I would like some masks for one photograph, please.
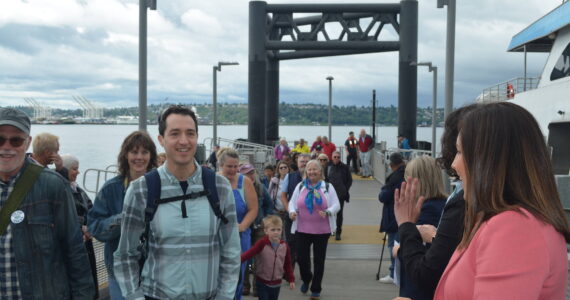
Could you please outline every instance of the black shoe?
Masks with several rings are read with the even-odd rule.
[[[337,232],[335,236],[335,240],[340,241],[341,239],[341,233],[339,232]]]

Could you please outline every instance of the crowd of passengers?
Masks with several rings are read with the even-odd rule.
[[[365,177],[371,176],[370,153],[374,146],[371,137],[362,129],[358,138],[351,131],[345,143],[346,165],[336,146],[325,137],[318,137],[310,148],[302,138],[292,150],[283,138],[275,148],[276,165],[267,165],[260,175],[253,165],[243,162],[235,149],[216,147],[205,166],[195,160],[198,138],[198,125],[195,113],[185,106],[175,105],[164,110],[158,120],[158,140],[165,153],[159,154],[151,137],[144,131],[135,131],[124,139],[118,155],[118,175],[104,183],[93,202],[77,183],[80,163],[74,155],[59,155],[59,138],[49,132],[30,137],[31,122],[26,114],[14,108],[0,108],[0,299],[97,299],[99,289],[92,238],[105,243],[104,258],[108,281],[108,293],[111,299],[206,299],[229,300],[252,294],[260,299],[278,299],[284,278],[289,289],[296,289],[294,269],[297,264],[301,278],[299,290],[314,300],[321,298],[327,246],[331,237],[341,241],[344,204],[349,202],[353,173]],[[407,152],[390,154],[389,161],[392,170],[378,196],[383,205],[380,231],[385,233],[391,259],[389,273],[379,281],[399,285],[399,299],[565,299],[568,272],[566,243],[570,242],[570,228],[562,208],[555,183],[548,150],[536,120],[524,108],[508,103],[465,105],[446,118],[440,157],[420,156],[410,160]],[[458,181],[450,196],[445,193],[442,169]],[[399,135],[400,148],[409,149],[409,140]]]

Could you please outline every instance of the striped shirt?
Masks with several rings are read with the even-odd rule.
[[[141,254],[138,250],[140,236],[144,231],[144,211],[146,207],[147,187],[144,176],[131,183],[125,195],[120,239],[118,248],[114,255],[114,272],[123,294],[128,299],[141,299],[145,296],[162,299],[202,300],[206,299],[229,300],[233,299],[238,279],[240,260],[240,243],[238,233],[234,199],[230,185],[226,178],[216,174],[216,184],[221,210],[229,221],[227,225],[215,216],[206,197],[185,200],[188,217],[182,219],[181,204],[182,200],[161,204],[157,208],[155,215],[150,224],[149,243],[149,255],[143,267],[140,287],[138,260]],[[158,170],[161,180],[161,198],[165,198],[183,195],[180,182],[162,165]],[[189,186],[187,193],[203,191],[201,167],[195,162],[196,170],[187,180]]]
[[[5,300],[20,299],[21,297],[19,286],[14,249],[12,245],[12,227],[9,223],[5,234],[0,236],[0,299]],[[13,177],[7,182],[0,181],[0,209],[2,208],[13,190],[17,179],[21,173],[20,171],[16,176]]]

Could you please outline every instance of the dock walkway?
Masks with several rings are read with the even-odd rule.
[[[373,300],[394,299],[398,294],[398,289],[395,285],[378,283],[376,276],[379,261],[383,235],[378,232],[382,205],[377,199],[381,184],[374,180],[356,177],[350,191],[351,198],[349,203],[345,204],[342,240],[337,243],[332,236],[328,244],[321,300],[345,300],[350,299]],[[307,299],[309,294],[305,295],[301,294],[299,290],[301,283],[299,272],[297,267],[295,273],[297,288],[289,291],[289,287],[283,284],[279,298],[284,300]],[[388,252],[386,247],[382,267],[381,276],[387,275],[390,262]],[[244,296],[243,300],[258,299],[251,296]]]

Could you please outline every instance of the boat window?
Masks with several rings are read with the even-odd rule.
[[[552,72],[550,76],[550,80],[552,81],[566,77],[570,76],[570,43],[564,50],[556,63]]]

